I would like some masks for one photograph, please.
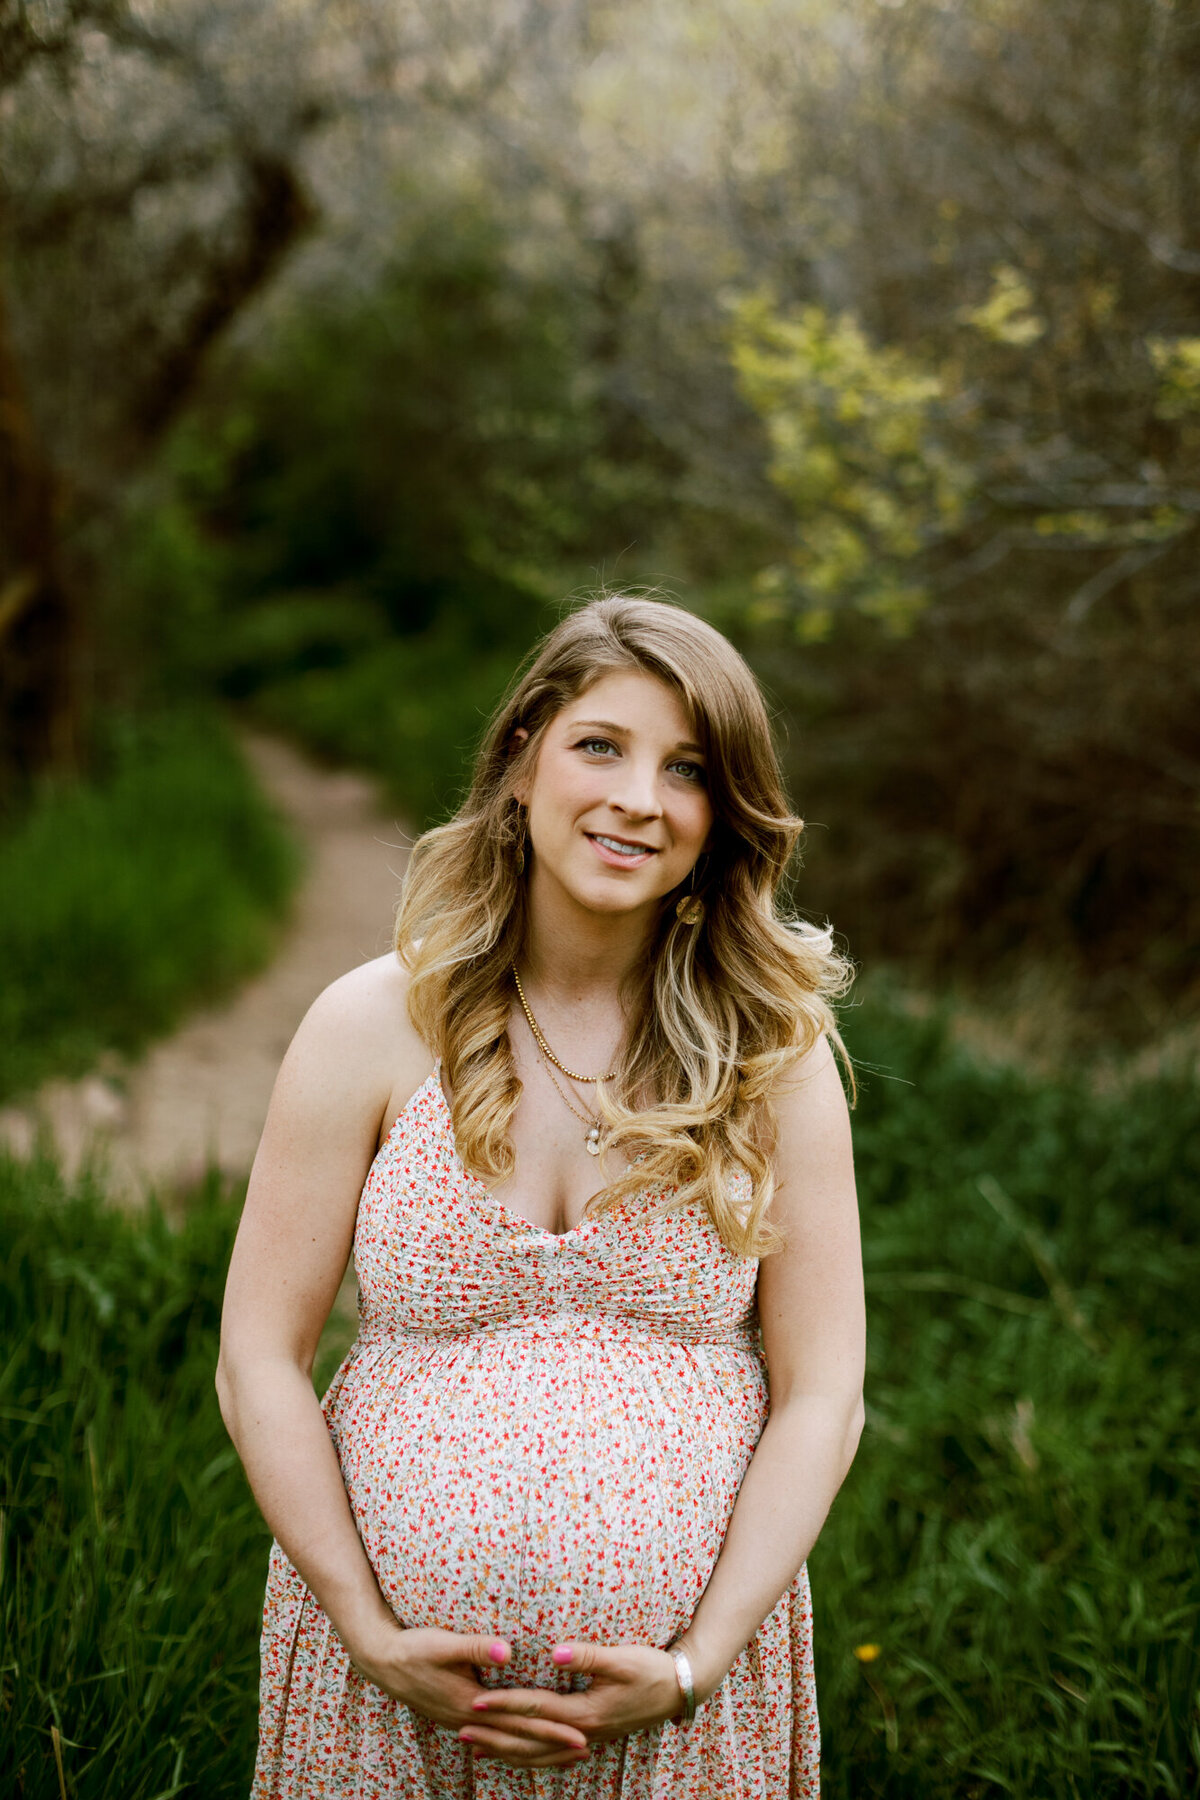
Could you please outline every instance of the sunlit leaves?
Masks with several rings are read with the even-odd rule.
[[[961,322],[973,328],[995,343],[1021,348],[1035,344],[1046,332],[1046,321],[1036,312],[1032,291],[1024,275],[1011,265],[1001,265],[994,270],[991,292],[982,304],[961,308],[959,315]]]
[[[1200,417],[1200,337],[1156,337],[1148,338],[1147,347],[1159,384],[1155,410],[1160,419],[1177,422],[1190,417]]]
[[[916,561],[923,550],[960,524],[971,486],[971,470],[952,450],[945,417],[948,388],[940,376],[900,349],[874,346],[854,318],[811,305],[785,312],[762,290],[732,302],[731,352],[743,394],[763,421],[770,445],[769,474],[797,510],[797,536],[787,565],[771,571],[761,585],[759,608],[791,602],[799,611],[798,633],[807,640],[827,634],[838,607],[851,607],[878,620],[892,633],[905,633],[926,599]]]

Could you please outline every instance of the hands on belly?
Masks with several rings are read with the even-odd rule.
[[[479,1753],[519,1766],[550,1766],[529,1764],[523,1733],[541,1721],[574,1730],[587,1744],[630,1735],[659,1725],[680,1712],[681,1696],[672,1657],[665,1651],[641,1645],[606,1646],[576,1643],[557,1646],[551,1657],[559,1667],[591,1678],[586,1692],[567,1694],[536,1688],[491,1689],[473,1699],[470,1707],[476,1718],[458,1734]],[[582,1760],[579,1752],[569,1760]]]
[[[587,1733],[571,1721],[538,1709],[505,1720],[503,1728],[484,1732],[477,1724],[476,1706],[482,1695],[477,1671],[502,1666],[511,1657],[511,1646],[502,1639],[480,1635],[468,1635],[432,1628],[405,1629],[397,1626],[351,1656],[355,1667],[366,1678],[412,1710],[438,1724],[457,1729],[466,1742],[475,1740],[481,1753],[495,1756],[513,1766],[531,1769],[572,1766],[589,1755]],[[528,1698],[587,1700],[589,1695],[560,1697],[530,1689]],[[525,1690],[511,1690],[519,1698]]]

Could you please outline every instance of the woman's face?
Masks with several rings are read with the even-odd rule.
[[[559,712],[546,729],[531,777],[516,789],[516,798],[527,806],[534,898],[541,883],[554,882],[582,907],[603,913],[652,912],[658,900],[686,879],[707,842],[713,822],[702,753],[677,694],[660,680],[638,670],[619,670],[603,676]]]

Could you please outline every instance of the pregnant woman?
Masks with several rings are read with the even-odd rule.
[[[604,598],[571,614],[550,634],[490,725],[462,810],[415,845],[399,913],[396,952],[344,976],[316,1001],[287,1053],[273,1097],[229,1274],[218,1385],[224,1414],[274,1538],[265,1604],[256,1800],[776,1800],[818,1794],[819,1747],[806,1558],[853,1456],[862,1420],[863,1304],[849,1133],[829,1001],[846,979],[828,936],[783,915],[776,896],[801,826],[786,805],[762,699],[749,669],[721,635],[680,608],[642,599]],[[360,1294],[360,1334],[320,1405],[310,1384],[314,1352],[352,1249]]]

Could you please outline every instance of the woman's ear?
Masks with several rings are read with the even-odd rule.
[[[530,735],[528,729],[519,725],[513,731],[508,742],[507,753],[511,760],[528,740]],[[528,805],[529,783],[527,777],[515,782],[512,791],[514,799],[521,805]]]

